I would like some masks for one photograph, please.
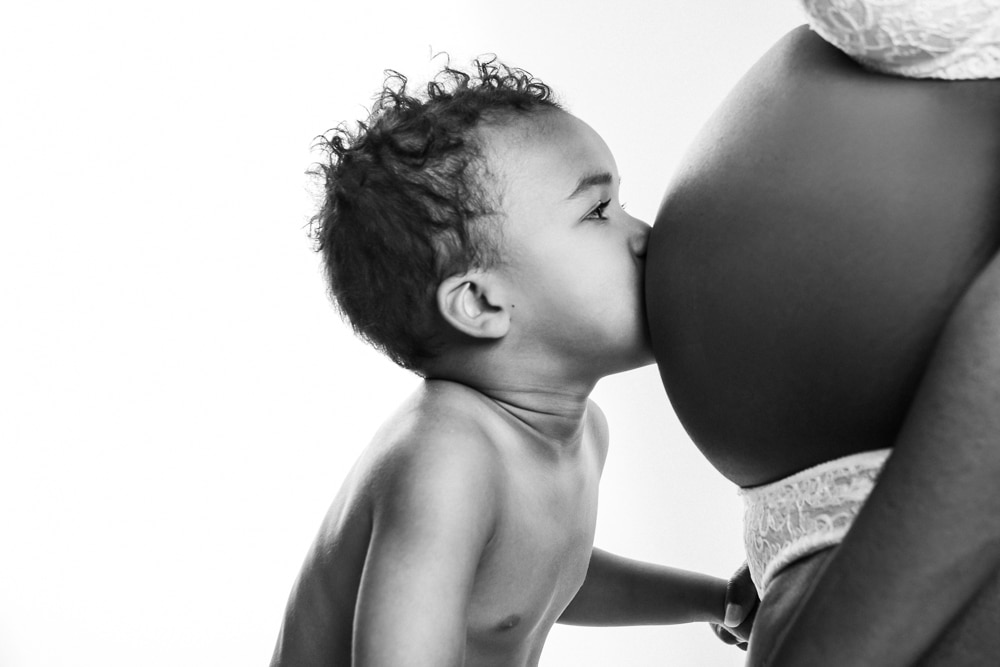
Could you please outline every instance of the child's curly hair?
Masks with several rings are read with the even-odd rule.
[[[366,122],[359,122],[354,132],[343,125],[318,138],[326,159],[311,172],[325,182],[323,206],[311,221],[311,232],[324,261],[331,295],[358,335],[405,368],[420,372],[422,362],[440,353],[445,324],[436,307],[436,289],[443,279],[475,267],[487,268],[499,260],[499,223],[495,218],[496,194],[486,187],[487,169],[474,131],[481,122],[503,122],[544,109],[560,109],[548,87],[525,71],[502,65],[495,59],[474,61],[474,75],[445,66],[419,98],[408,93],[406,77],[391,70]]]

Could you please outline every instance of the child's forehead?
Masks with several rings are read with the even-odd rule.
[[[535,172],[533,182],[521,183],[522,186],[534,187],[559,178],[575,180],[581,175],[599,172],[617,172],[613,156],[601,137],[589,125],[572,115],[560,110],[553,110],[538,114],[532,114],[488,126],[483,133],[484,152],[488,171],[499,184],[514,188],[521,179],[514,176],[519,173],[528,179],[530,172]]]
[[[547,110],[520,114],[506,114],[502,117],[487,119],[477,130],[486,149],[487,154],[496,157],[512,152],[530,152],[538,150],[538,142],[551,132],[556,119],[552,116],[566,113],[556,110]]]

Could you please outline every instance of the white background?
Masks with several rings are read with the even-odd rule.
[[[182,0],[178,2],[9,2],[0,21],[0,666],[239,666],[267,664],[288,591],[305,549],[347,469],[380,422],[419,381],[354,340],[329,304],[305,228],[312,207],[305,176],[313,138],[343,120],[360,119],[389,67],[423,80],[438,65],[429,54],[447,50],[456,65],[489,51],[551,83],[567,107],[599,131],[617,155],[629,212],[650,221],[682,150],[734,82],[779,36],[801,22],[794,0],[604,1],[373,0],[269,3]],[[602,381],[594,395],[609,416],[612,436],[596,543],[617,553],[726,576],[742,561],[736,490],[704,462],[672,416],[653,367]],[[632,629],[554,628],[542,666],[740,665],[744,654],[717,641],[703,625]]]

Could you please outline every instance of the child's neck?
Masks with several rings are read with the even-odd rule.
[[[545,388],[500,386],[492,387],[479,386],[475,388],[498,407],[545,441],[558,447],[574,446],[580,444],[583,433],[590,393],[560,392],[552,391]]]
[[[489,359],[475,358],[470,355],[458,360],[440,360],[445,362],[427,370],[426,378],[457,382],[475,390],[543,440],[559,446],[578,444],[582,435],[590,395],[598,378],[572,378],[552,368],[538,367],[529,368],[508,363],[498,364]]]

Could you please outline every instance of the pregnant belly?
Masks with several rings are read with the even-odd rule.
[[[695,443],[723,474],[742,487],[761,484],[825,460],[864,450],[891,446],[951,308],[1000,242],[1000,82],[917,82],[867,73],[807,30],[788,35],[747,74],[704,129],[682,163],[656,219],[647,256],[646,294],[651,336],[664,385],[679,416]]]

